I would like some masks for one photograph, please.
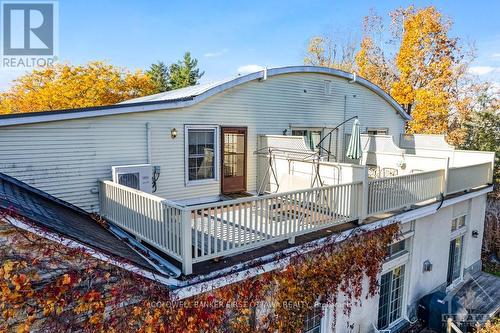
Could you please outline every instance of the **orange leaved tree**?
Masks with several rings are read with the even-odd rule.
[[[10,89],[0,95],[0,113],[19,113],[52,110],[98,106],[114,104],[129,99],[154,93],[155,87],[149,76],[140,71],[133,72],[99,61],[75,66],[67,64],[57,64],[47,68],[37,69],[16,79]]]

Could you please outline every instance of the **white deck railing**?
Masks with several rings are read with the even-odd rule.
[[[358,203],[361,199],[362,182],[337,185],[291,192],[260,196],[196,206],[189,208],[193,230],[192,239],[195,250],[193,254],[193,263],[245,250],[286,239],[293,241],[294,237],[339,224],[354,220],[359,219]]]
[[[182,249],[181,228],[183,208],[162,198],[109,181],[100,181],[100,200],[101,214],[109,220],[140,239],[143,239],[177,260],[182,261]]]
[[[485,184],[492,183],[493,170],[493,166],[491,162],[487,162],[479,164],[466,166],[449,168],[448,170],[447,193],[450,194],[459,192],[471,189]]]
[[[400,209],[413,204],[431,199],[436,198],[443,192],[443,183],[445,170],[437,170],[386,178],[376,179],[369,181],[368,198],[368,215],[373,215],[384,212]]]
[[[102,181],[100,185],[101,215],[130,233],[154,246],[181,263],[185,274],[192,274],[192,263],[198,263],[218,257],[232,255],[265,245],[285,240],[294,242],[295,237],[340,224],[399,209],[436,198],[442,193],[455,193],[491,183],[493,163],[483,163],[470,166],[429,171],[367,181],[367,171],[364,181],[232,200],[193,206],[182,206],[170,201],[108,181]]]

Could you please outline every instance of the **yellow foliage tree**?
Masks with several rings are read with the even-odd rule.
[[[453,90],[458,79],[457,72],[462,58],[460,49],[455,38],[449,38],[448,33],[452,23],[443,17],[435,7],[428,7],[416,11],[413,6],[408,8],[396,11],[392,14],[395,22],[402,22],[401,44],[395,58],[395,62],[398,72],[398,79],[391,85],[391,94],[399,103],[411,107],[411,112],[413,119],[409,124],[408,133],[444,134],[448,132],[448,116],[452,106]]]
[[[467,69],[473,57],[472,53],[464,53],[457,38],[449,37],[451,21],[443,16],[434,6],[418,9],[411,7],[398,9],[390,13],[392,20],[390,27],[391,38],[384,38],[383,19],[372,10],[364,19],[361,40],[356,52],[351,52],[352,47],[338,47],[344,44],[338,35],[327,37],[313,37],[309,43],[304,63],[358,72],[360,76],[369,80],[390,94],[412,114],[413,120],[408,125],[408,133],[448,134],[454,144],[460,144],[464,138],[464,130],[458,125],[467,121],[478,96],[471,87],[473,86],[467,74]]]
[[[338,33],[331,36],[325,35],[312,37],[309,41],[304,62],[307,65],[326,67],[343,70],[351,73],[354,69],[354,55],[356,48],[356,44],[355,40],[351,35]]]
[[[155,91],[154,83],[147,75],[140,71],[133,72],[98,61],[79,66],[73,66],[66,64],[57,64],[51,67],[35,70],[15,80],[13,86],[6,92],[0,94],[0,113],[19,113],[109,105],[133,98],[151,94]]]

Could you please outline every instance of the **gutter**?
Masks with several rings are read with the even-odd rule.
[[[282,251],[239,264],[232,267],[207,274],[208,275],[198,276],[179,284],[179,288],[171,293],[181,299],[188,298],[204,292],[223,287],[229,284],[235,283],[264,273],[285,268],[292,258],[298,255],[310,252],[329,244],[341,242],[345,240],[353,233],[360,234],[379,229],[392,224],[399,223],[406,224],[416,219],[434,214],[439,208],[447,207],[456,203],[489,193],[494,190],[492,185],[488,187],[462,195],[437,202],[383,219],[377,221],[369,224],[364,224],[352,229],[347,230],[343,232],[297,246],[286,249]],[[267,263],[254,267],[246,269],[244,267],[259,261]]]
[[[4,116],[0,116],[0,127],[27,124],[85,118],[112,115],[172,109],[188,107],[198,103],[212,96],[239,85],[256,80],[262,80],[275,75],[298,73],[311,73],[331,75],[346,79],[357,83],[372,91],[389,103],[399,114],[403,119],[408,120],[412,119],[393,98],[379,87],[371,82],[361,77],[357,76],[353,79],[353,74],[340,70],[323,67],[313,66],[290,66],[286,67],[267,69],[241,76],[212,87],[193,96],[187,96],[170,100],[151,101],[141,102],[134,102],[87,108],[62,110],[36,112]]]
[[[184,281],[145,270],[133,265],[115,260],[114,258],[77,242],[43,230],[40,228],[29,225],[22,221],[11,216],[7,217],[8,222],[17,227],[70,248],[77,248],[82,250],[97,259],[104,261],[162,284],[172,289],[172,294],[180,300],[250,278],[268,272],[285,268],[293,257],[316,250],[326,245],[343,241],[353,234],[361,234],[375,230],[397,223],[406,223],[435,213],[440,208],[449,206],[459,202],[483,195],[493,191],[493,184],[481,189],[437,202],[370,223],[361,225],[349,230],[287,249],[208,274],[194,277]],[[260,261],[264,264],[245,269],[249,265],[254,264]]]

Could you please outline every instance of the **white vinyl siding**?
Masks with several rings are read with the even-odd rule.
[[[221,126],[248,127],[247,187],[249,192],[256,191],[257,157],[253,153],[257,148],[257,138],[259,134],[282,134],[286,128],[291,132],[290,124],[303,124],[308,127],[337,124],[357,114],[363,127],[385,127],[389,129],[389,134],[397,136],[404,131],[404,120],[390,104],[372,91],[356,83],[350,83],[345,79],[325,74],[295,73],[273,76],[262,82],[254,81],[240,85],[187,108],[135,113],[6,127],[0,128],[0,171],[24,181],[61,199],[66,200],[89,211],[98,211],[97,179],[111,179],[111,165],[147,164],[147,146],[146,123],[151,124],[152,153],[152,165],[160,166],[161,170],[156,195],[173,200],[183,200],[220,195],[220,181],[194,186],[185,186],[185,149],[184,126],[191,124],[205,124]],[[331,80],[331,95],[324,94],[325,80]],[[178,131],[177,138],[171,139],[170,132],[175,127]],[[348,125],[345,130],[348,134],[351,129]]]

